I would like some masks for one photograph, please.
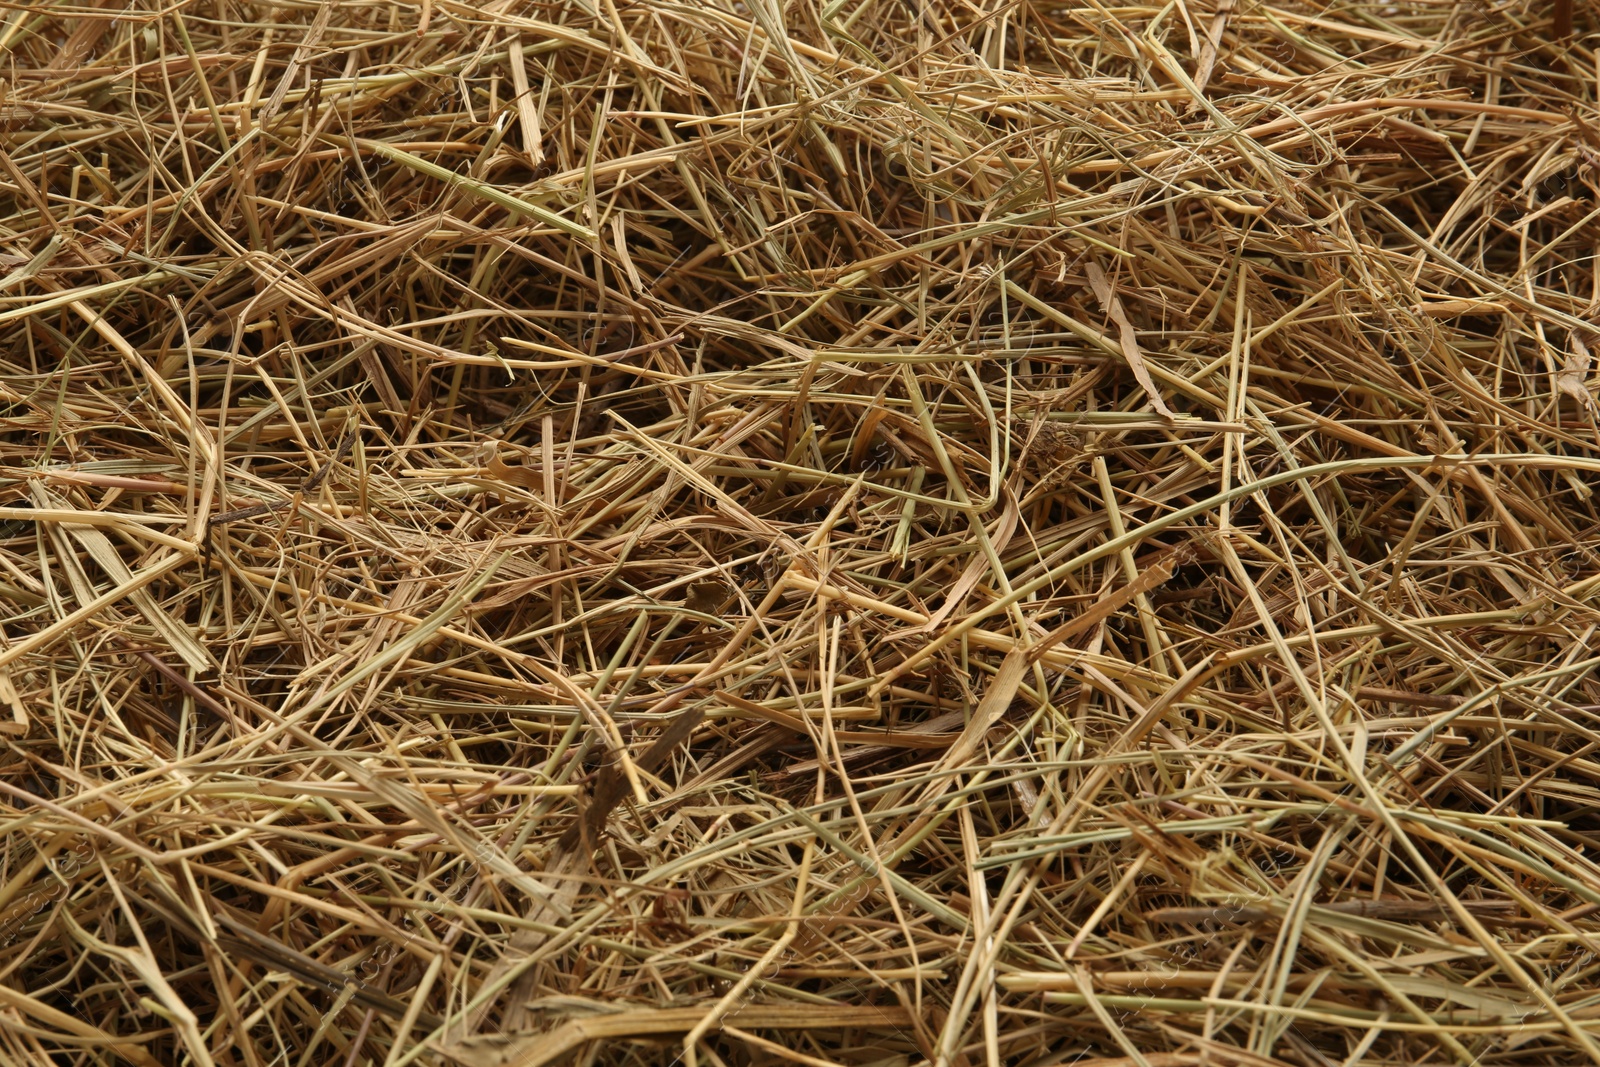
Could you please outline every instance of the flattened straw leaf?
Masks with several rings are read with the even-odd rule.
[[[1597,410],[1596,402],[1589,388],[1589,377],[1593,361],[1590,350],[1578,333],[1573,331],[1569,340],[1571,350],[1557,376],[1557,385],[1560,390],[1578,401],[1585,411],[1594,414]]]
[[[1091,260],[1084,264],[1091,286],[1105,311],[1118,327],[1121,353],[1125,358],[1139,383],[1149,396],[1152,405],[1159,414],[1169,419],[1175,417],[1156,388],[1136,338],[1136,331],[1105,274],[1098,264]]]
[[[587,241],[598,241],[598,236],[595,231],[558,213],[469,176],[460,174],[382,141],[360,138],[342,138],[343,142],[356,149],[374,152],[417,172],[458,188],[474,196]]]

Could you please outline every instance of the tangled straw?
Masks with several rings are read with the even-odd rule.
[[[0,1050],[7,1062],[255,1065],[830,1064],[912,1067],[1581,1063],[1597,1059],[1600,539],[1594,363],[1600,131],[1590,40],[1519,6],[1177,0],[1166,5],[605,0],[73,5],[42,0],[0,14]]]

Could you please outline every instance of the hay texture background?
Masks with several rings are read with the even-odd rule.
[[[92,0],[0,8],[0,1062],[25,1065],[799,1064],[965,1067],[1591,1063],[1600,1058],[1600,723],[1595,332],[1600,129],[1591,38],[1555,41],[1542,5],[1195,0],[1106,6],[1094,0],[593,0],[394,3]]]

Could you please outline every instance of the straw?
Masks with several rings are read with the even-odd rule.
[[[1600,538],[1595,245],[1600,159],[1591,14],[1581,8],[1177,0],[1176,4],[433,0],[418,4],[38,1],[0,11],[0,1058],[13,1063],[532,1067],[543,1064],[1187,1067],[1570,1063],[1600,1060],[1595,971],[1600,952]]]

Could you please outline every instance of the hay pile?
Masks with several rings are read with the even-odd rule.
[[[691,0],[16,3],[0,11],[0,722],[0,1049],[12,1064],[584,1064],[1117,1065],[1556,1064],[1600,1059],[1600,690],[1595,333],[1600,145],[1593,52],[1552,42],[1542,4],[1176,3]]]

